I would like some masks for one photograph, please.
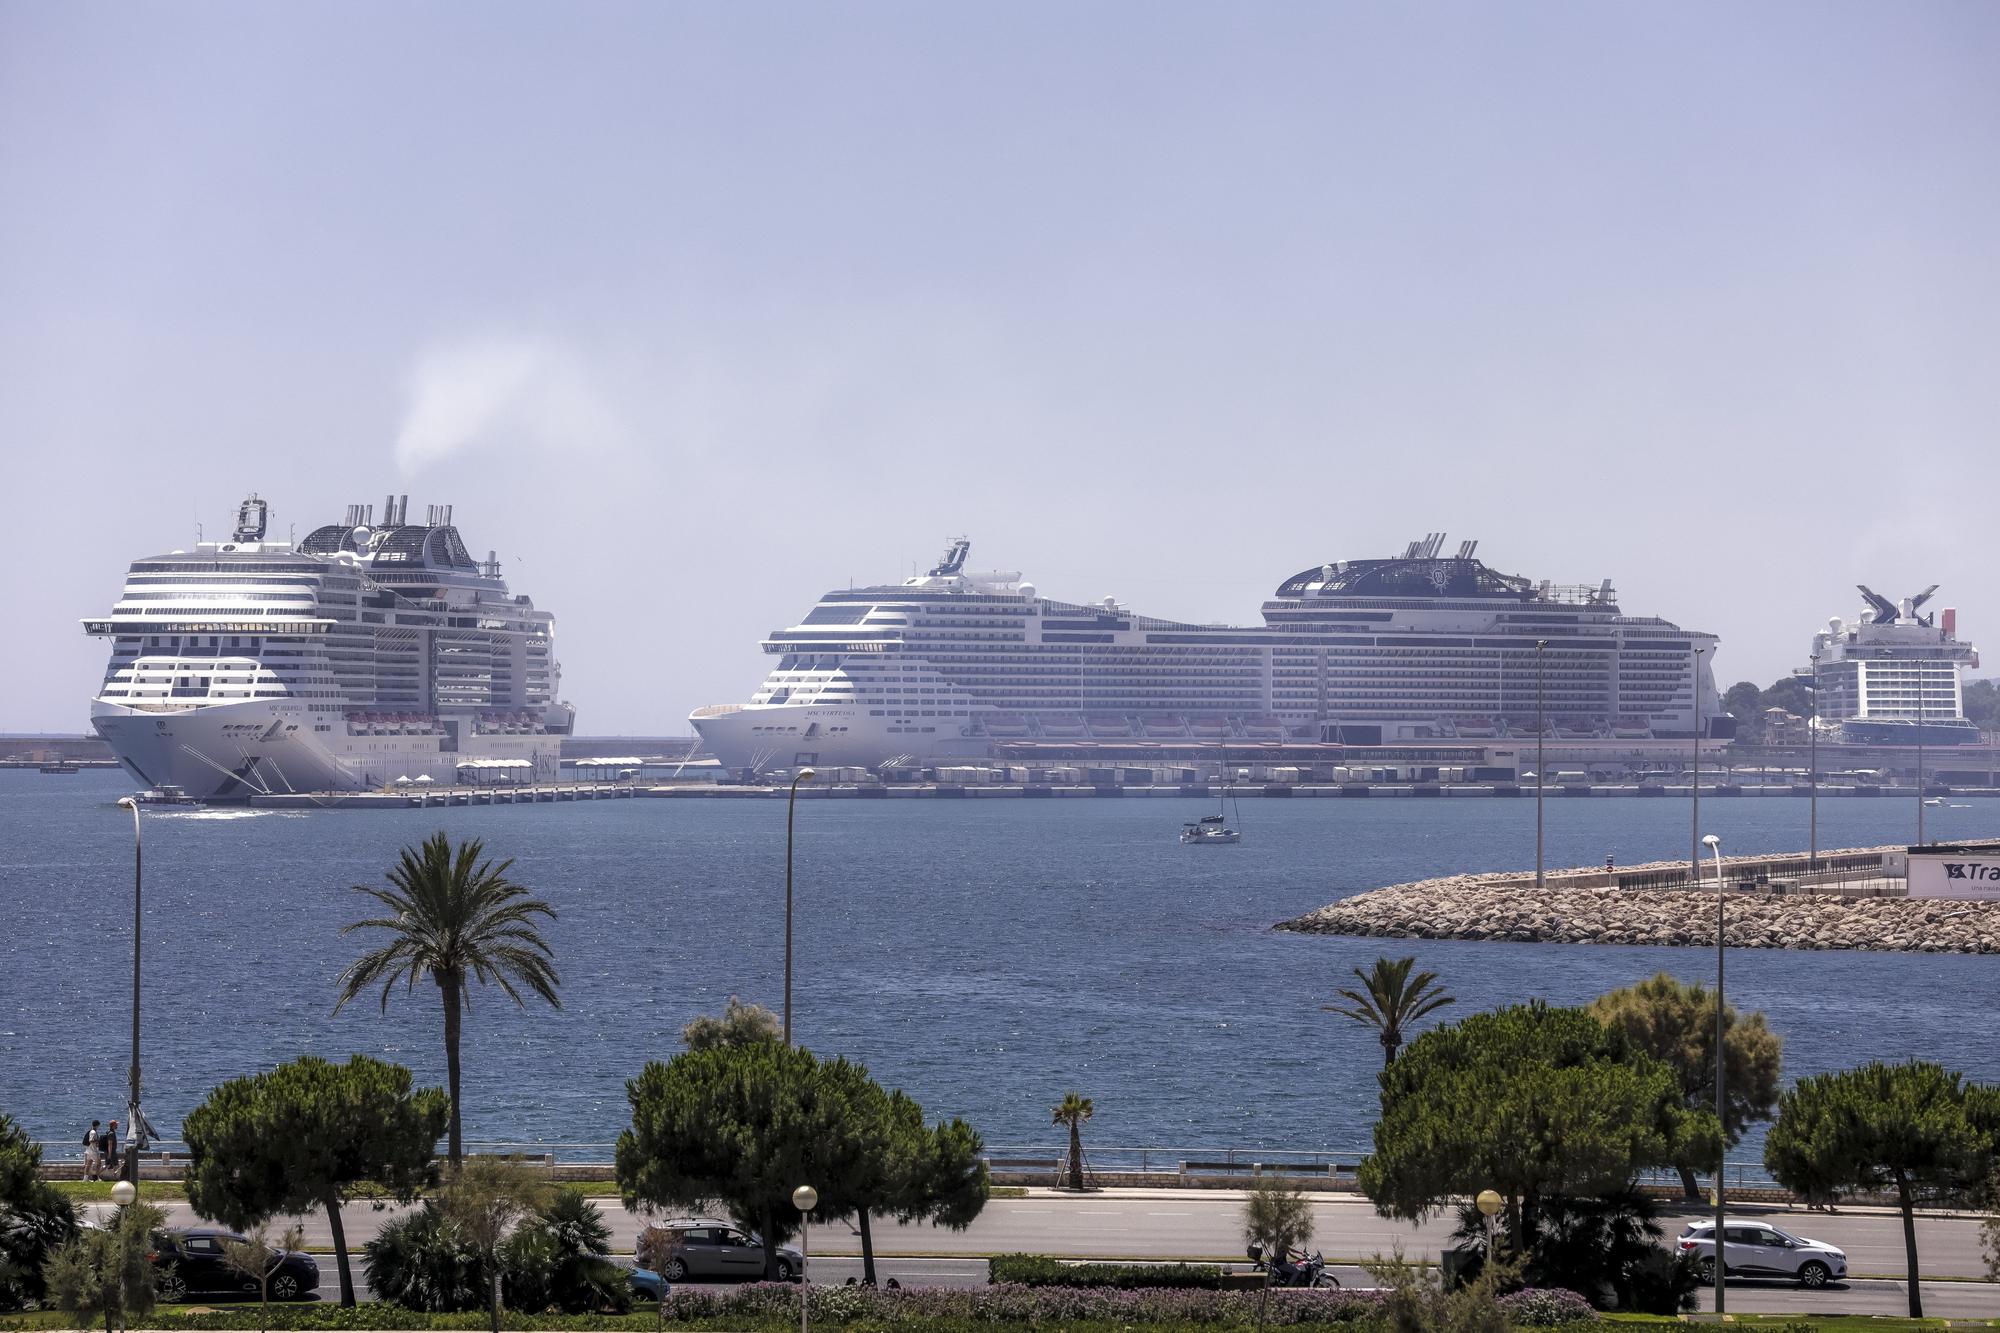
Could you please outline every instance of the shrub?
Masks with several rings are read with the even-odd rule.
[[[488,1295],[484,1265],[476,1248],[470,1244],[434,1201],[426,1201],[420,1210],[385,1225],[377,1237],[365,1244],[363,1264],[367,1279],[378,1298],[415,1311],[445,1313],[484,1309]]]
[[[1691,1252],[1670,1251],[1662,1247],[1654,1247],[1650,1253],[1630,1264],[1625,1273],[1629,1310],[1639,1313],[1670,1316],[1697,1309],[1696,1294],[1703,1285],[1699,1263]]]
[[[0,1206],[0,1311],[17,1310],[42,1301],[45,1294],[44,1269],[50,1257],[78,1235],[77,1213],[68,1197],[42,1182],[34,1182],[24,1198],[10,1207]]]
[[[1552,1328],[1595,1321],[1598,1317],[1590,1302],[1576,1292],[1560,1288],[1526,1288],[1498,1298],[1498,1306],[1511,1323],[1527,1327]]]
[[[997,1256],[989,1260],[989,1284],[1011,1283],[1033,1287],[1068,1287],[1130,1289],[1219,1289],[1222,1285],[1221,1269],[1217,1265],[1070,1263],[1045,1256],[1014,1254]]]
[[[631,1287],[623,1269],[610,1260],[610,1231],[599,1207],[574,1188],[559,1191],[537,1215],[519,1227],[503,1244],[500,1255],[506,1304],[511,1308],[529,1312],[556,1308],[569,1315],[602,1310],[623,1314],[632,1307]]]

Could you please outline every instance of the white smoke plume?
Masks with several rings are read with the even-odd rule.
[[[470,448],[512,445],[553,453],[615,448],[625,442],[625,431],[580,359],[564,347],[544,339],[498,336],[458,341],[429,348],[419,356],[411,378],[409,404],[396,439],[396,460],[406,474]]]

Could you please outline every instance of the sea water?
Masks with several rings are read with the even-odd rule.
[[[1051,1143],[1050,1108],[1072,1088],[1096,1100],[1092,1140],[1107,1145],[1350,1151],[1369,1140],[1382,1052],[1371,1031],[1321,1008],[1377,955],[1415,954],[1458,999],[1429,1022],[1534,997],[1569,1005],[1661,972],[1712,982],[1713,950],[1332,938],[1275,932],[1272,924],[1358,890],[1431,875],[1532,865],[1534,802],[1524,799],[1296,799],[1243,801],[1240,846],[1181,846],[1179,825],[1213,806],[1184,799],[799,801],[796,833],[794,1035],[817,1052],[856,1059],[939,1115],[964,1115],[996,1145]],[[467,1139],[560,1146],[595,1157],[630,1120],[623,1087],[647,1060],[674,1055],[683,1023],[738,996],[779,1008],[783,988],[785,801],[644,799],[533,806],[357,811],[145,810],[143,1065],[147,1113],[165,1136],[214,1084],[309,1052],[339,1059],[356,1050],[407,1064],[426,1082],[444,1081],[439,994],[427,980],[333,1010],[339,972],[379,937],[341,932],[375,905],[351,886],[382,881],[399,848],[436,831],[476,838],[559,915],[544,928],[563,978],[561,1010],[475,986],[463,1043]],[[91,1118],[122,1117],[130,1043],[132,829],[120,773],[92,769],[73,776],[0,773],[0,1106],[40,1139],[74,1140]],[[1914,1055],[2000,1079],[1992,1014],[2000,957],[1737,950],[1729,957],[1728,994],[1784,1037],[1786,1076]],[[1687,854],[1691,815],[1685,799],[1549,799],[1546,810],[1549,866],[1626,864]],[[1803,849],[1808,803],[1794,798],[1709,798],[1701,818],[1730,854]],[[1908,841],[1915,819],[1908,801],[1827,798],[1819,803],[1822,848]],[[2000,833],[2000,802],[1926,812],[1932,838]]]

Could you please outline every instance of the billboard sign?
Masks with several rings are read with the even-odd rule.
[[[1914,898],[1938,898],[2000,900],[2000,849],[1971,851],[1952,850],[1911,852],[1908,857],[1908,875],[1909,895]]]

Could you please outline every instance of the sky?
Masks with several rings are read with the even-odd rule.
[[[2000,9],[1989,3],[1022,3],[49,3],[0,0],[0,465],[14,537],[0,598],[11,647],[0,681],[0,730],[83,730],[106,651],[77,622],[110,609],[129,561],[221,533],[247,491],[270,500],[277,534],[339,520],[348,502],[450,503],[469,548],[498,551],[512,586],[555,613],[564,689],[584,734],[682,734],[690,707],[746,700],[766,668],[756,642],[835,586],[897,580],[966,534],[975,568],[1022,569],[1044,594],[1191,621],[1249,622],[1283,578],[1324,561],[1386,556],[1439,529],[1505,571],[1568,584],[1614,579],[1625,609],[1720,634],[1718,676],[1766,683],[1803,662],[1813,631],[1859,607],[1858,582],[1896,598],[1929,585],[2000,661],[2000,576],[1991,535],[2000,471]]]

